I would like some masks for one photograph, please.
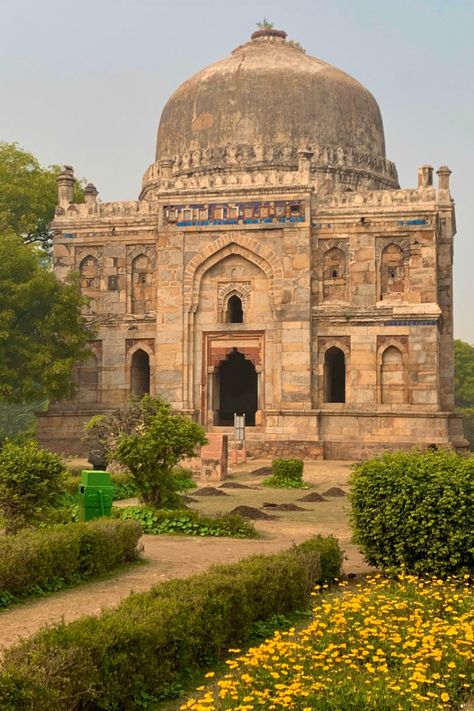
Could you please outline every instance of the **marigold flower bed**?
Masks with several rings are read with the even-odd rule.
[[[370,711],[415,711],[419,709],[458,709],[474,686],[474,595],[468,579],[457,581],[422,580],[404,575],[397,582],[375,576],[362,585],[326,595],[315,594],[314,620],[303,629],[275,633],[271,639],[241,655],[239,650],[229,650],[233,657],[226,662],[230,670],[210,688],[199,687],[196,695],[180,707],[184,711],[280,709],[331,711],[351,710]]]

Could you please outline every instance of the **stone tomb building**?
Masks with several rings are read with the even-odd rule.
[[[61,279],[71,270],[79,271],[83,293],[89,297],[88,318],[97,329],[90,360],[77,369],[78,394],[74,401],[54,404],[40,420],[39,437],[47,445],[66,452],[79,452],[81,426],[93,415],[125,403],[131,395],[158,394],[211,431],[230,432],[234,412],[246,415],[248,448],[251,452],[343,458],[363,457],[387,448],[439,445],[464,447],[461,420],[454,412],[452,278],[454,206],[449,187],[450,169],[441,166],[434,186],[431,166],[421,166],[415,188],[400,190],[395,165],[386,158],[382,118],[376,101],[362,85],[340,70],[306,53],[280,30],[255,31],[250,41],[185,82],[170,98],[163,111],[158,132],[155,162],[147,169],[138,201],[102,203],[93,184],[85,188],[85,204],[73,204],[74,173],[67,166],[59,178],[59,199],[53,224],[55,271]]]

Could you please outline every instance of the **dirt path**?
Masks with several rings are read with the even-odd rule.
[[[256,528],[266,538],[251,540],[163,536],[143,536],[144,554],[148,562],[144,565],[132,566],[118,575],[102,581],[90,583],[12,608],[0,613],[0,648],[7,648],[23,637],[29,636],[45,625],[63,620],[69,622],[85,614],[98,614],[102,609],[118,605],[121,600],[132,592],[146,591],[154,584],[173,578],[185,577],[205,570],[214,563],[232,563],[254,553],[274,553],[319,533],[336,535],[346,556],[344,566],[345,572],[365,572],[369,570],[358,551],[350,543],[350,532],[347,522],[347,500],[343,498],[330,498],[324,503],[304,503],[297,500],[308,492],[258,488],[254,489],[227,489],[228,497],[202,497],[192,507],[207,512],[228,511],[244,503],[260,509],[263,502],[296,503],[305,510],[293,512],[280,512],[274,521],[256,521]],[[305,465],[305,477],[320,493],[332,485],[347,489],[348,464],[340,462],[317,462]],[[269,463],[258,461],[239,466],[231,478],[242,483],[257,486],[262,480],[250,474],[250,470]]]

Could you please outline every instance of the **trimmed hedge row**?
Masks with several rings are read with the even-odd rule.
[[[20,597],[58,589],[68,584],[93,577],[109,571],[123,563],[134,560],[138,557],[137,544],[142,531],[141,525],[135,521],[109,520],[102,519],[85,523],[73,523],[35,530],[25,530],[14,536],[4,536],[0,538],[0,607],[5,606]]]
[[[141,708],[169,696],[196,671],[205,668],[224,656],[228,648],[249,639],[254,622],[293,611],[306,605],[315,582],[333,579],[339,574],[342,556],[336,539],[319,537],[274,556],[254,556],[234,565],[217,565],[204,574],[159,584],[146,593],[130,595],[117,609],[104,612],[100,617],[86,617],[66,625],[59,625],[42,631],[6,653],[3,669],[0,675],[0,708],[4,711],[60,711],[125,710]]]
[[[360,547],[367,561],[371,564],[384,569],[403,569],[411,573],[443,577],[473,572],[474,566],[474,457],[462,457],[450,451],[441,450],[433,452],[402,452],[386,453],[382,458],[366,461],[356,467],[352,473],[350,499],[352,510],[351,515],[355,541]]]

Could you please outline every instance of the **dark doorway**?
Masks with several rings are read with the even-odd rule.
[[[255,414],[258,407],[257,400],[257,375],[255,367],[244,355],[234,348],[227,358],[220,365],[218,369],[219,387],[219,425],[233,425],[234,419],[234,413],[246,416],[246,425],[255,426]]]
[[[227,309],[227,319],[228,323],[243,323],[243,311],[242,302],[240,298],[236,295],[232,295],[228,300]]]
[[[133,354],[131,364],[131,394],[138,397],[142,397],[145,395],[150,393],[150,366],[149,357],[147,353],[140,349]]]
[[[336,347],[332,347],[325,353],[325,401],[332,403],[344,403],[346,400],[345,392],[346,388],[346,378],[345,357],[343,351]]]

